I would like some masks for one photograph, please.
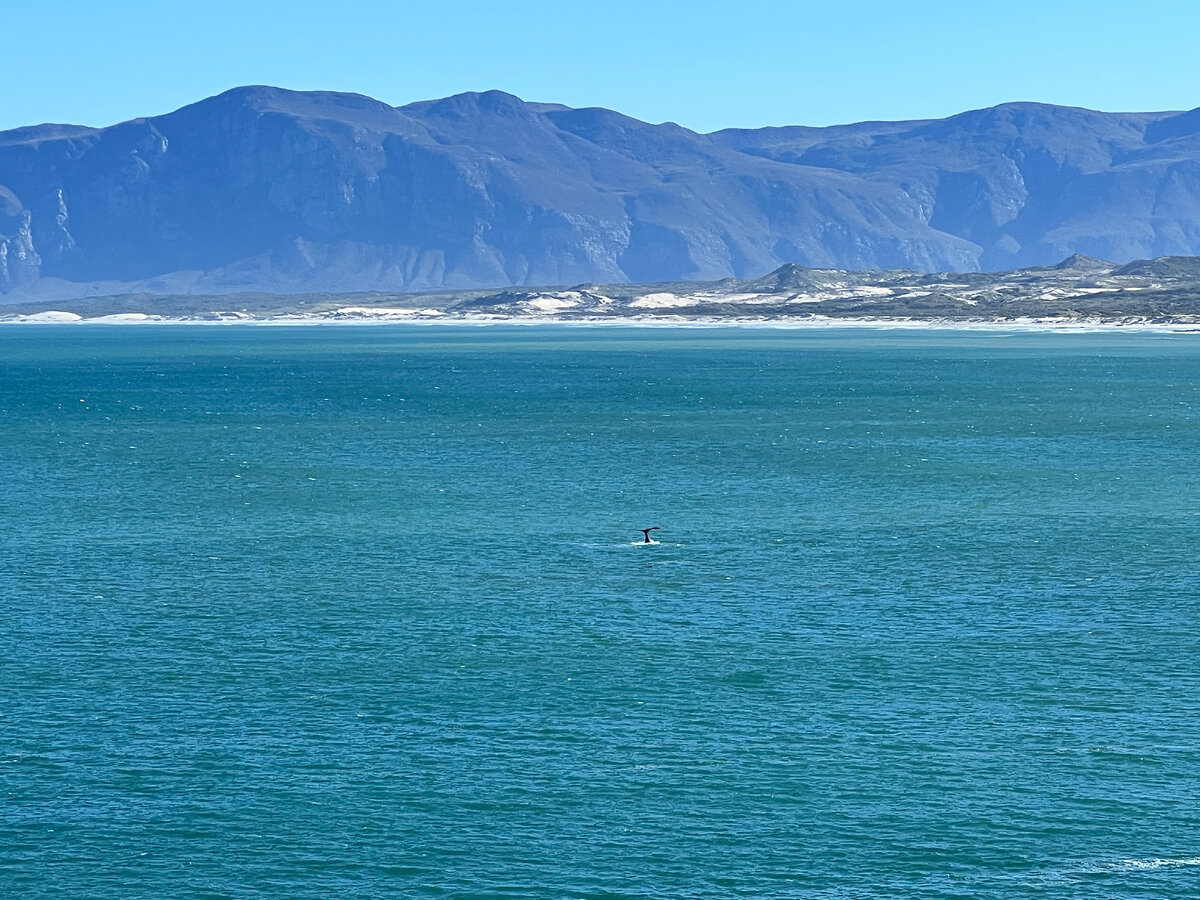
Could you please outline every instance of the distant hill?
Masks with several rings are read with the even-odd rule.
[[[1114,114],[1036,104],[1009,104],[939,120],[695,133],[673,124],[651,125],[612,111],[532,103],[495,91],[393,107],[361,95],[244,86],[165,115],[99,128],[45,124],[0,133],[0,291],[10,300],[143,291],[176,294],[500,288],[529,285],[757,278],[786,264],[841,270],[991,271],[1052,265],[1073,254],[1124,263],[1154,257],[1200,255],[1200,111]]]

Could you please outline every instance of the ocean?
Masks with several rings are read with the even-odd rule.
[[[1200,898],[1200,334],[914,330],[397,325],[365,327],[165,326],[6,326],[0,336],[0,896],[19,898],[515,897],[544,898]]]

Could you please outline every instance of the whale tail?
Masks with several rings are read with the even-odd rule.
[[[652,543],[650,536],[650,531],[661,530],[658,526],[645,529],[639,529],[644,535],[644,543]]]

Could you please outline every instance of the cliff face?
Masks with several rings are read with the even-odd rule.
[[[434,289],[516,285],[754,277],[788,262],[842,269],[968,270],[1052,263],[1076,251],[1115,260],[1200,253],[1200,113],[1111,114],[1018,103],[939,121],[694,133],[675,125],[650,125],[607,110],[526,103],[504,93],[469,94],[396,108],[362,96],[241,87],[169,114],[108,127],[40,126],[0,133],[0,291],[29,293],[52,284],[58,292],[138,287],[165,291]]]
[[[0,187],[0,292],[24,283],[31,283],[39,276],[41,260],[34,247],[32,231],[32,214],[9,189]]]
[[[1035,104],[1008,104],[932,122],[873,124],[827,129],[773,129],[722,132],[715,136],[720,142],[748,153],[801,165],[820,165],[898,186],[921,205],[924,219],[937,230],[966,239],[978,248],[978,264],[987,271],[1048,264],[1074,253],[1121,261],[1147,257],[1200,254],[1200,110],[1184,113],[1111,114]]]

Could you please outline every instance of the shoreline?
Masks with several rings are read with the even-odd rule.
[[[1070,333],[1109,332],[1200,333],[1200,321],[1153,321],[1137,317],[1106,318],[1018,317],[1001,319],[991,318],[834,317],[814,315],[790,317],[721,316],[612,316],[608,317],[510,316],[491,314],[449,314],[433,310],[373,310],[358,308],[352,310],[335,310],[325,314],[291,314],[260,316],[231,312],[192,316],[166,316],[142,313],[121,313],[89,317],[53,310],[32,314],[0,315],[0,326],[45,325],[72,326],[169,326],[352,327],[398,325],[429,326],[537,326],[681,328],[757,328],[789,330],[851,328],[886,330],[1040,331]]]

